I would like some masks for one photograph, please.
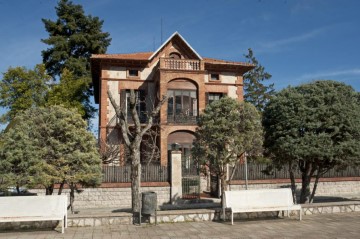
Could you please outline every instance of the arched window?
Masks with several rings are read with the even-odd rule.
[[[176,59],[181,59],[181,55],[179,53],[173,52],[169,54],[169,58]]]
[[[198,113],[197,86],[189,80],[183,79],[177,79],[179,80],[174,80],[168,83],[168,107],[167,111],[168,119],[168,123],[191,123],[195,124]]]

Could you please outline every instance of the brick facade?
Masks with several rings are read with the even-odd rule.
[[[147,92],[146,96],[155,99],[168,94],[168,89],[169,83],[179,80],[183,82],[188,82],[196,86],[196,104],[197,115],[202,112],[206,106],[207,98],[206,100],[207,93],[220,93],[243,101],[243,74],[254,67],[251,64],[239,62],[231,62],[217,59],[207,58],[203,58],[184,40],[180,34],[174,33],[157,51],[153,52],[122,54],[111,54],[93,55],[91,59],[92,74],[95,91],[100,94],[95,96],[95,102],[99,104],[99,137],[106,139],[109,127],[115,128],[110,122],[114,115],[114,110],[110,104],[107,95],[108,88],[113,94],[121,94],[121,90],[136,89],[145,89]],[[180,124],[173,122],[168,122],[168,104],[166,103],[161,107],[160,116],[160,129],[159,143],[161,154],[160,161],[162,165],[168,165],[168,138],[171,133],[178,132],[186,132],[190,134],[195,133],[196,125],[195,121],[183,122]],[[129,75],[129,69],[138,70],[138,75],[135,77]],[[170,59],[170,53],[176,53],[181,59]],[[211,80],[211,74],[219,74],[218,80]],[[180,84],[178,90],[182,90],[182,86]]]

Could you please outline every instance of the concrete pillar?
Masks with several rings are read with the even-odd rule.
[[[171,151],[171,203],[174,204],[180,199],[182,198],[182,168],[181,161],[182,155],[181,151]]]

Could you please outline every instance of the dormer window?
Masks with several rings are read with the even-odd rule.
[[[217,81],[221,78],[220,77],[218,73],[211,73],[210,76],[210,80]]]
[[[139,70],[137,69],[129,69],[128,72],[128,76],[131,77],[139,77]]]
[[[173,52],[169,54],[169,58],[176,59],[181,59],[181,55],[179,53]]]

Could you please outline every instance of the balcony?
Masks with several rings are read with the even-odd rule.
[[[200,60],[180,59],[164,58],[160,58],[160,67],[161,69],[178,70],[184,70],[195,71],[199,71],[204,69],[204,67]]]
[[[180,113],[176,114],[168,114],[167,119],[167,123],[173,124],[186,125],[196,125],[197,123],[197,116],[191,115],[193,114],[187,114]]]

